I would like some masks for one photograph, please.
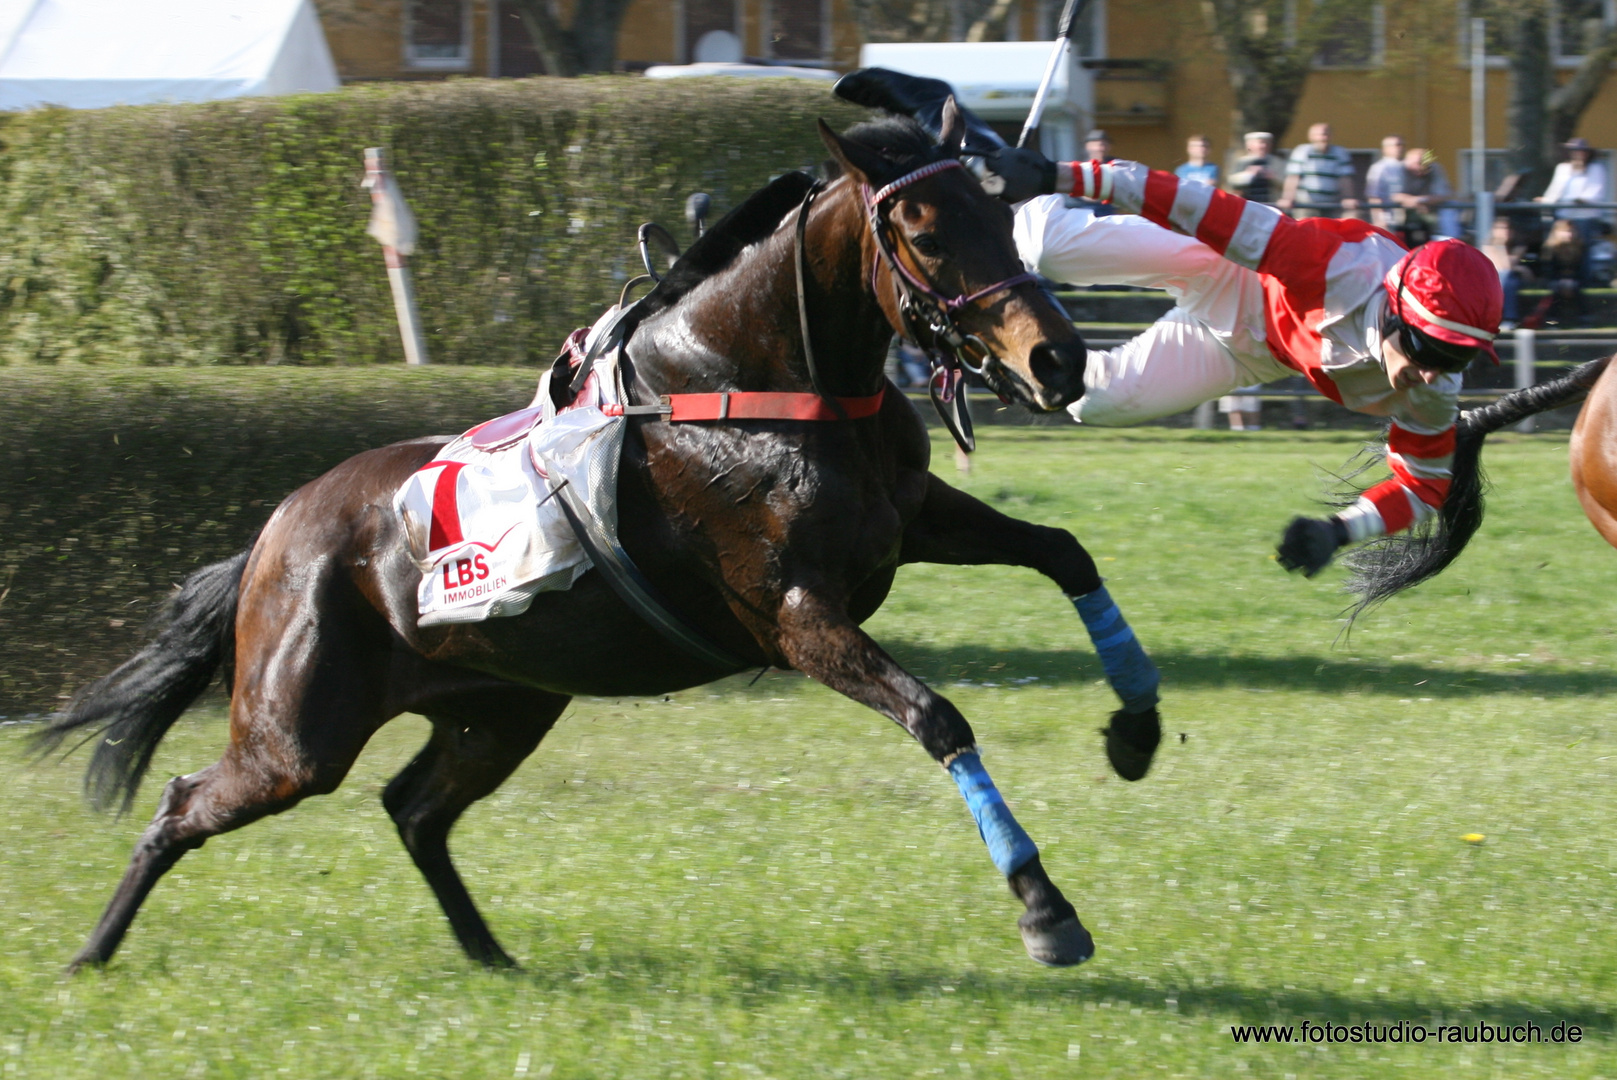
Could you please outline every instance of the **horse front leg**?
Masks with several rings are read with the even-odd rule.
[[[881,712],[907,730],[954,779],[973,816],[993,862],[1026,908],[1017,925],[1031,958],[1051,966],[1075,965],[1093,956],[1094,944],[1072,907],[1046,874],[1033,841],[1018,823],[983,766],[970,725],[954,705],[904,670],[848,617],[845,607],[803,587],[787,592],[779,623],[779,649],[796,668],[848,697]]]
[[[1068,531],[1014,519],[929,474],[926,495],[919,514],[905,530],[900,561],[961,565],[999,564],[1032,568],[1052,579],[1075,606],[1096,649],[1107,678],[1122,704],[1104,730],[1107,756],[1115,771],[1127,781],[1145,777],[1162,735],[1158,704],[1159,673],[1104,585],[1091,556]]]

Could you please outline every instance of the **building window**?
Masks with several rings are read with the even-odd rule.
[[[1319,48],[1314,57],[1314,66],[1318,68],[1367,68],[1380,66],[1383,60],[1385,36],[1384,6],[1378,3],[1343,12],[1321,34]]]
[[[767,55],[775,59],[820,61],[827,53],[826,30],[829,23],[826,11],[826,0],[772,0],[767,7]]]
[[[469,0],[409,0],[406,21],[405,59],[408,66],[415,69],[455,71],[468,70],[471,64],[471,12]]]
[[[1552,49],[1558,65],[1574,66],[1580,63],[1591,47],[1597,44],[1612,25],[1617,24],[1617,0],[1553,0],[1551,31]]]

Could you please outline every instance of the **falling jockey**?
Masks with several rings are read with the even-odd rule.
[[[1458,240],[1437,241],[1410,253],[1390,234],[1362,221],[1326,219],[1295,220],[1272,208],[1129,161],[1053,163],[1032,149],[1009,148],[980,123],[971,130],[989,189],[1017,207],[1014,236],[1027,267],[1069,284],[1125,284],[1166,289],[1178,305],[1145,332],[1116,349],[1088,354],[1085,395],[1068,409],[1080,424],[1125,426],[1184,411],[1237,388],[1301,373],[1324,395],[1357,412],[1388,418],[1387,459],[1393,475],[1328,519],[1296,517],[1286,529],[1277,552],[1282,565],[1312,578],[1346,544],[1402,531],[1436,514],[1448,490],[1462,371],[1480,353],[1492,353],[1504,301],[1496,272],[1483,254]],[[845,77],[836,92],[862,104],[911,113],[924,123],[944,83],[867,68]],[[1064,193],[1110,203],[1127,214],[1103,217],[1067,205]]]
[[[1003,198],[1018,203],[1015,240],[1027,265],[1054,279],[1075,284],[1110,283],[1160,287],[1173,294],[1179,304],[1144,333],[1115,349],[1089,355],[1085,395],[1068,409],[1078,423],[1124,426],[1179,412],[1243,386],[1301,373],[1326,397],[1358,412],[1390,419],[1386,457],[1393,477],[1366,490],[1353,505],[1326,519],[1295,518],[1278,545],[1281,565],[1312,577],[1347,543],[1399,532],[1435,514],[1447,494],[1462,371],[1480,352],[1492,353],[1503,305],[1498,276],[1484,255],[1459,240],[1440,240],[1410,252],[1388,233],[1361,221],[1326,219],[1295,220],[1270,207],[1128,161],[1054,164],[1029,149],[1005,148],[987,157],[987,169],[1004,182]],[[1138,216],[1099,217],[1069,208],[1054,189],[1107,202]]]

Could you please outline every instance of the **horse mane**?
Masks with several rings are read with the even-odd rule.
[[[728,267],[746,248],[770,236],[789,213],[802,202],[816,178],[802,171],[790,171],[772,180],[715,223],[674,264],[660,282],[641,302],[639,317],[643,319],[672,306],[702,282]],[[887,115],[849,128],[842,136],[880,154],[902,172],[947,156],[931,135],[915,121],[907,116]]]
[[[660,282],[640,303],[641,319],[672,306],[702,282],[730,265],[743,250],[771,235],[788,213],[801,203],[815,179],[806,172],[794,171],[781,175],[754,193],[707,230],[674,264]]]
[[[949,152],[939,145],[936,139],[911,117],[893,114],[885,114],[874,120],[856,124],[843,133],[843,137],[878,153],[896,166],[906,171],[949,156]]]

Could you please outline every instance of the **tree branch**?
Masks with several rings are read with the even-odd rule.
[[[547,73],[554,76],[570,77],[579,74],[581,69],[576,42],[572,33],[562,28],[553,15],[547,0],[512,0]]]
[[[1015,0],[995,0],[991,6],[970,28],[964,39],[971,44],[986,41],[989,27],[998,24],[1003,25]]]
[[[1548,95],[1547,108],[1552,138],[1556,145],[1563,143],[1572,137],[1579,120],[1600,90],[1617,55],[1617,27],[1606,28],[1602,41],[1588,52],[1570,79]]]

